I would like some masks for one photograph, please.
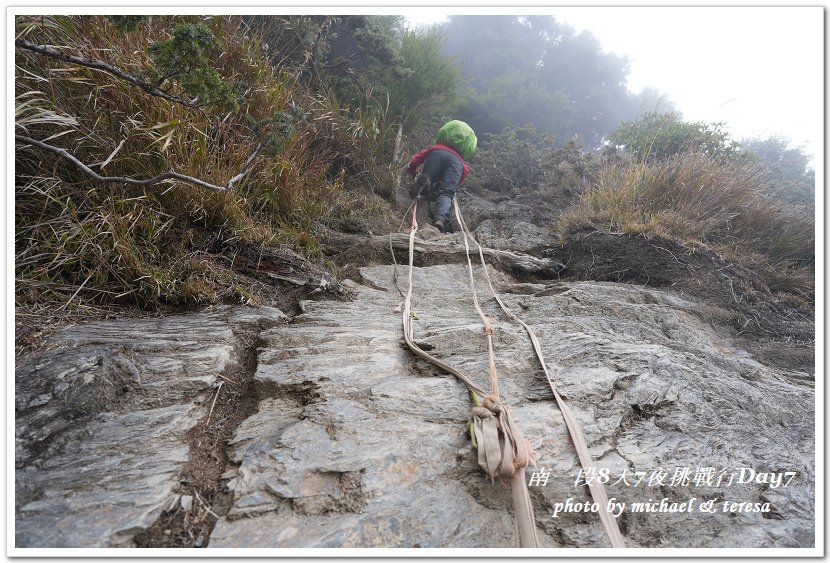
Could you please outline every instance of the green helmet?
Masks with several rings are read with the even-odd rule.
[[[456,150],[461,156],[465,160],[470,158],[475,152],[477,145],[477,138],[472,128],[465,122],[458,120],[452,120],[443,125],[436,134],[435,143],[448,146]]]

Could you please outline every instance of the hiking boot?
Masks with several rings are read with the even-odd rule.
[[[438,219],[433,222],[433,226],[437,228],[441,233],[445,232],[445,224],[443,220]]]

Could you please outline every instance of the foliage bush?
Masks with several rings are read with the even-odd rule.
[[[221,50],[222,46],[205,24],[181,23],[174,27],[171,40],[152,42],[148,47],[148,52],[155,66],[157,75],[155,81],[160,88],[167,81],[175,81],[181,84],[182,89],[201,104],[217,105],[222,111],[239,111],[240,84],[234,85],[224,81],[212,66],[212,61]]]
[[[789,139],[778,136],[771,136],[765,139],[746,139],[741,141],[742,148],[761,166],[770,195],[779,200],[791,204],[805,207],[811,210],[815,208],[815,171],[811,168],[809,156],[800,148],[791,148]]]
[[[609,135],[610,142],[626,150],[633,158],[646,161],[663,160],[687,152],[701,153],[725,162],[736,162],[745,158],[738,143],[730,139],[728,133],[724,131],[722,123],[684,122],[676,112],[665,113],[649,112],[634,121],[623,123]]]
[[[484,188],[489,190],[514,196],[518,191],[525,190],[541,182],[545,178],[544,161],[544,152],[552,148],[553,140],[549,135],[540,135],[532,124],[527,124],[519,128],[506,128],[497,134],[485,133],[481,141],[481,146],[471,161],[475,176],[480,179]]]
[[[115,25],[120,31],[125,32],[135,31],[141,23],[148,16],[138,15],[115,15],[113,16],[109,16]]]
[[[441,51],[443,37],[437,30],[421,31],[406,30],[402,33],[400,51],[402,68],[400,79],[393,82],[390,88],[390,104],[394,114],[401,116],[402,124],[407,131],[411,131],[421,124],[428,116],[438,114],[444,115],[453,113],[459,102],[458,88],[460,83],[460,72],[455,62],[449,57],[442,56]]]
[[[622,161],[621,157],[610,147],[600,151],[586,151],[572,139],[561,146],[557,146],[551,136],[538,133],[533,125],[529,124],[517,129],[507,128],[498,134],[484,134],[483,147],[473,159],[473,173],[470,178],[483,189],[512,196],[522,193],[533,193],[541,197],[553,197],[558,205],[566,204],[576,194],[580,193],[590,185],[600,170],[611,163]]]
[[[552,188],[573,194],[578,194],[588,187],[602,168],[612,163],[620,163],[621,159],[617,152],[611,147],[606,147],[600,153],[584,151],[575,141],[570,140],[562,148],[555,148],[544,155],[543,167],[545,171],[545,183]]]

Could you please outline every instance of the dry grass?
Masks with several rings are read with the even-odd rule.
[[[329,105],[300,86],[293,75],[271,66],[258,37],[245,33],[238,17],[152,16],[131,32],[119,31],[107,17],[18,17],[17,36],[39,44],[52,45],[68,53],[103,60],[134,75],[145,76],[152,65],[146,47],[153,42],[166,40],[175,23],[204,21],[224,47],[215,64],[224,80],[245,85],[240,111],[226,114],[213,107],[194,109],[149,95],[135,86],[103,72],[66,63],[20,49],[16,53],[16,128],[26,135],[64,148],[101,173],[145,179],[170,169],[221,185],[237,173],[263,140],[269,143],[234,192],[215,193],[174,180],[147,189],[98,183],[59,158],[32,147],[16,146],[15,217],[16,291],[18,301],[70,303],[76,297],[101,302],[126,301],[146,306],[156,303],[194,303],[249,299],[249,292],[204,253],[228,243],[287,245],[310,256],[322,256],[321,248],[312,234],[315,223],[361,211],[346,191],[347,169],[343,154],[362,155],[356,148],[364,140],[366,118]],[[286,115],[294,106],[303,108],[292,127],[276,143],[272,117]],[[360,162],[350,165],[360,173]]]
[[[761,187],[762,178],[757,168],[747,165],[725,165],[699,154],[683,154],[664,162],[636,162],[609,166],[599,174],[596,181],[562,217],[558,228],[562,234],[577,228],[590,227],[612,232],[656,236],[672,239],[692,249],[706,247],[759,271],[773,290],[809,295],[814,290],[815,225],[812,217],[764,196]]]

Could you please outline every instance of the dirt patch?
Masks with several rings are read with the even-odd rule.
[[[270,381],[259,380],[255,387],[255,394],[257,398],[257,402],[271,398],[279,398],[289,400],[295,403],[299,406],[306,406],[323,400],[318,391],[320,387],[317,383],[308,380],[295,384],[280,384]]]
[[[258,336],[243,337],[240,367],[232,373],[224,376],[219,385],[202,397],[199,403],[205,410],[205,418],[188,433],[189,451],[189,461],[180,477],[179,495],[176,502],[161,514],[154,524],[134,538],[136,547],[168,548],[195,547],[206,547],[218,517],[216,506],[221,504],[225,486],[221,478],[228,464],[227,443],[238,426],[256,411],[258,402],[253,379],[257,364]]]
[[[562,279],[571,279],[620,282],[667,288],[701,303],[693,312],[707,323],[722,329],[765,363],[791,369],[814,369],[815,321],[811,311],[778,298],[759,275],[739,265],[726,261],[713,252],[703,250],[693,251],[666,239],[583,230],[567,234],[563,245],[555,251],[555,256],[565,264]]]
[[[296,514],[306,516],[339,513],[359,513],[366,507],[366,501],[361,485],[363,469],[362,471],[321,474],[321,477],[332,482],[335,493],[309,496],[292,499],[292,508]]]

